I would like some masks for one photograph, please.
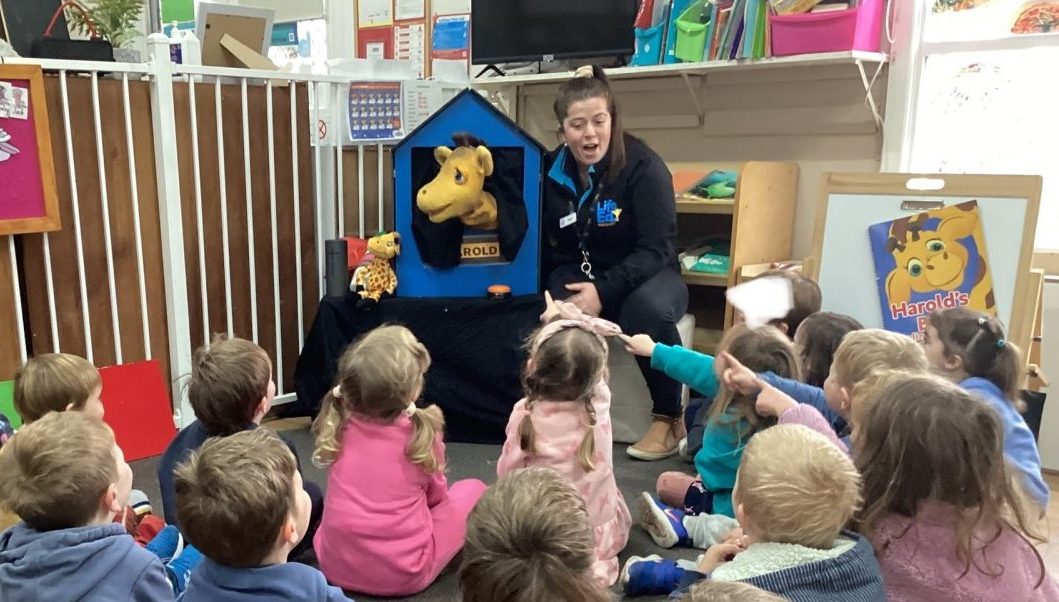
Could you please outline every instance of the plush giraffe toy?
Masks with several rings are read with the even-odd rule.
[[[400,254],[400,241],[399,234],[395,232],[381,233],[369,239],[367,243],[368,249],[373,255],[371,262],[367,265],[359,267],[355,270],[352,283],[353,287],[363,300],[379,301],[383,294],[393,296],[397,287],[397,280],[396,275],[390,264],[389,260]]]

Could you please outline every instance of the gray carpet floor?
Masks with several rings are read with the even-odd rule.
[[[632,460],[625,454],[625,444],[617,444],[614,450],[614,466],[617,482],[636,521],[637,515],[637,499],[642,491],[653,491],[657,477],[663,470],[680,470],[693,473],[695,468],[689,463],[675,457],[661,462],[647,463]],[[477,478],[491,484],[496,480],[496,462],[500,454],[500,446],[451,443],[447,445],[447,475],[450,482],[465,478]],[[663,550],[657,547],[642,528],[634,525],[625,551],[619,556],[622,566],[628,557],[655,554],[676,558],[694,558],[698,552],[688,549]],[[311,434],[305,429],[283,431],[295,444],[303,463],[303,477],[326,489],[327,476],[325,471],[314,466],[308,460],[312,455],[313,442]],[[161,498],[157,477],[158,457],[131,463],[134,475],[134,487],[144,491],[152,502],[159,503]],[[416,596],[402,599],[420,602],[454,602],[460,600],[458,583],[454,572],[446,572],[430,588]],[[363,595],[351,594],[357,601],[368,601],[376,599]],[[635,598],[647,602],[665,600],[665,597]],[[615,593],[620,597],[620,591],[615,587]]]

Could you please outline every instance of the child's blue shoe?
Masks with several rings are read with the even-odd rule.
[[[647,492],[642,492],[640,502],[640,524],[648,533],[656,544],[664,548],[671,548],[678,544],[686,546],[692,546],[691,538],[683,524],[684,512],[666,505],[656,500]]]
[[[657,555],[652,555],[645,557],[632,556],[626,563],[619,579],[626,596],[655,595],[662,595],[672,593],[678,586],[685,571],[672,560],[666,560]]]
[[[201,554],[194,546],[190,545],[183,549],[182,553],[170,562],[165,567],[175,594],[179,595],[186,589],[189,581],[192,570],[198,565],[202,558]]]
[[[167,525],[145,546],[147,550],[151,552],[161,560],[163,564],[167,563],[174,558],[180,555],[184,547],[183,539],[177,527],[173,525]]]

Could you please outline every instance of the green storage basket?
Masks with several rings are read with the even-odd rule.
[[[679,16],[676,23],[676,41],[674,51],[674,55],[679,59],[686,62],[698,62],[702,61],[705,49],[707,24],[697,21],[703,12],[704,2],[696,2]]]

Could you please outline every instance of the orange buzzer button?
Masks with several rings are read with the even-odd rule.
[[[487,288],[488,298],[493,299],[506,299],[511,297],[511,289],[508,285],[500,284],[494,284]]]

